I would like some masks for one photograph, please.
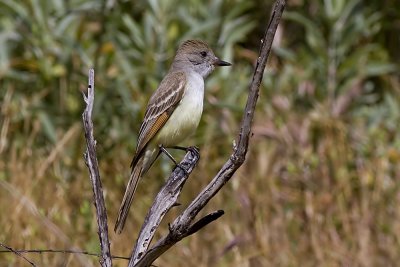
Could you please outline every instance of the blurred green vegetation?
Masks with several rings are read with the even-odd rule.
[[[96,74],[95,133],[110,225],[114,223],[129,171],[129,163],[134,152],[136,136],[148,98],[166,72],[179,43],[190,38],[205,39],[222,59],[235,63],[232,67],[216,71],[207,81],[204,115],[199,130],[184,144],[197,144],[201,149],[202,160],[182,192],[181,201],[184,207],[212,177],[229,155],[238,127],[261,37],[267,24],[272,1],[221,0],[157,1],[20,0],[0,0],[0,227],[0,241],[16,248],[75,248],[98,252],[97,230],[91,201],[92,193],[82,155],[85,146],[81,125],[83,105],[81,92],[86,88],[88,67],[95,67]],[[223,208],[227,215],[194,236],[183,241],[155,263],[160,266],[396,266],[400,259],[400,133],[400,102],[399,51],[400,13],[396,0],[307,0],[289,0],[278,32],[261,89],[249,154],[246,163],[218,196],[207,206],[206,212]],[[110,233],[112,254],[128,256],[149,205],[172,166],[167,159],[161,159],[140,184],[125,232],[119,236]],[[97,258],[58,254],[27,255],[41,266],[96,266]],[[1,253],[1,266],[26,266],[14,255]],[[168,230],[166,224],[183,208],[176,208],[166,219],[160,235]],[[124,261],[117,260],[115,266],[125,266]]]

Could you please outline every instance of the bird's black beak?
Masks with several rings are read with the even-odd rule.
[[[214,60],[213,65],[218,66],[231,66],[232,64],[228,62],[222,60],[218,58],[215,58],[215,62]]]

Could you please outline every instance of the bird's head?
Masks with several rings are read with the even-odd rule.
[[[179,67],[187,68],[188,67],[199,73],[202,77],[206,77],[214,70],[216,66],[230,66],[231,64],[216,57],[214,53],[210,47],[204,41],[198,40],[187,40],[181,44],[177,52],[173,63]]]

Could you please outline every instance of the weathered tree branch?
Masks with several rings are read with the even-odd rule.
[[[83,97],[86,104],[86,107],[82,115],[85,134],[85,138],[87,143],[86,151],[84,154],[85,162],[89,170],[94,196],[94,202],[96,210],[96,215],[98,226],[98,233],[100,241],[101,253],[100,264],[104,267],[111,267],[112,265],[109,240],[108,234],[107,215],[104,200],[101,182],[96,154],[96,142],[93,136],[93,132],[92,113],[94,101],[94,69],[89,69],[89,82],[87,95],[83,94]]]
[[[189,175],[196,165],[199,159],[199,155],[198,151],[189,150],[180,164],[181,167],[185,168],[185,171],[178,167],[173,171],[166,183],[158,193],[146,217],[141,230],[130,260],[133,264],[139,260],[147,250],[161,221],[165,215],[176,203],[182,189]]]
[[[252,122],[254,115],[255,108],[259,93],[259,89],[274,37],[276,31],[285,6],[285,0],[277,0],[274,6],[269,23],[261,43],[259,55],[250,86],[249,93],[238,135],[237,141],[234,150],[229,159],[223,166],[214,178],[170,226],[169,234],[158,241],[151,249],[147,250],[156,229],[151,227],[158,226],[163,216],[175,202],[179,194],[181,189],[174,191],[173,201],[170,200],[167,208],[160,209],[156,207],[157,199],[153,204],[152,208],[148,214],[129,263],[128,267],[148,267],[161,255],[171,247],[182,239],[196,232],[209,223],[222,215],[224,211],[218,211],[208,215],[194,223],[193,220],[197,215],[211,199],[230,179],[245,160],[249,144]],[[175,170],[171,175],[167,183],[168,184],[169,180],[178,181],[182,187],[187,178],[186,174],[182,171]],[[198,160],[189,160],[194,157],[188,152],[181,164],[187,165],[191,172]],[[150,227],[146,225],[153,216],[158,218],[154,224]],[[151,229],[150,234],[145,229]],[[166,190],[167,185],[161,190]],[[155,210],[158,210],[157,215]]]

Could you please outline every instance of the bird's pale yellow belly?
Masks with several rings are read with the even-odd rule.
[[[204,89],[204,80],[199,74],[190,74],[187,80],[188,80],[187,88],[181,101],[176,108],[169,119],[156,136],[154,141],[157,145],[161,144],[166,147],[177,145],[187,137],[194,133],[197,128],[200,121],[203,109]]]

